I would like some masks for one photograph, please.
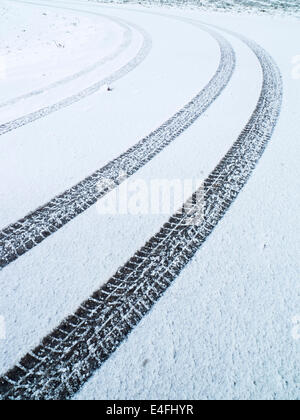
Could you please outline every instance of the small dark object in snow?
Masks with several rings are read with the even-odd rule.
[[[145,359],[143,363],[143,367],[146,367],[150,361],[148,360],[150,359]]]
[[[109,86],[108,85],[107,90],[108,92],[112,92],[114,90]]]

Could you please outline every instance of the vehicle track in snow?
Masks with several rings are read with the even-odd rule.
[[[186,105],[161,126],[124,153],[76,185],[20,220],[12,224],[0,231],[0,270],[37,245],[94,204],[103,196],[139,170],[195,122],[208,108],[222,92],[227,85],[235,69],[235,54],[230,44],[215,31],[205,29],[218,42],[221,53],[220,62],[216,72],[208,84]],[[188,23],[198,26],[203,30],[203,25],[189,19]],[[110,180],[110,186],[103,182],[103,188],[99,188],[99,182]]]
[[[114,72],[110,75],[75,94],[63,99],[56,103],[45,107],[13,120],[0,125],[0,136],[47,116],[84,99],[100,90],[103,86],[111,84],[123,77],[135,69],[138,65],[142,63],[148,55],[152,47],[152,41],[149,35],[141,28],[138,25],[124,21],[125,20],[114,18],[121,25],[133,28],[138,32],[139,32],[143,39],[143,43],[136,56],[119,69]],[[70,9],[70,8],[48,5],[44,4],[43,6],[51,7],[98,15],[98,12],[93,12],[85,11],[82,9]],[[126,48],[129,45],[126,41]],[[41,4],[35,3],[37,4],[41,6]],[[100,14],[102,16],[106,16],[101,14]]]
[[[121,53],[127,49],[130,44],[132,40],[132,30],[127,22],[127,24],[111,17],[94,12],[86,11],[81,11],[86,14],[90,14],[100,16],[116,24],[124,30],[124,36],[121,44],[117,48],[114,52],[100,59],[94,63],[78,72],[45,86],[27,93],[8,100],[0,104],[0,109],[6,107],[14,105],[20,102],[33,97],[44,94],[44,93],[68,83],[77,79],[93,71],[118,57]],[[14,0],[14,2],[23,4],[36,5],[40,6],[40,3],[29,2],[25,2]],[[56,8],[56,6],[46,5],[48,7],[52,7]],[[66,8],[67,11],[72,9]],[[74,9],[71,10],[75,11]],[[79,11],[80,9],[76,10]]]
[[[0,399],[62,399],[71,398],[91,376],[118,347],[131,331],[150,310],[202,245],[229,208],[249,178],[273,133],[279,116],[282,100],[282,82],[279,70],[271,57],[259,46],[243,37],[239,37],[257,56],[263,72],[263,83],[260,97],[255,110],[246,126],[232,147],[206,180],[203,187],[186,203],[185,207],[173,216],[154,237],[149,240],[101,289],[97,291],[57,328],[43,340],[39,346],[24,357],[16,366],[0,379]],[[191,224],[191,220],[198,221]]]

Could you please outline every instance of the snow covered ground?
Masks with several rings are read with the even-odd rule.
[[[271,54],[279,66],[284,81],[284,100],[280,120],[270,144],[244,190],[204,245],[166,293],[120,347],[75,396],[79,399],[164,399],[221,398],[296,399],[300,398],[299,337],[300,302],[299,273],[299,144],[297,140],[300,120],[299,21],[292,17],[242,15],[233,13],[221,14],[204,10],[145,8],[134,5],[112,7],[84,1],[20,2],[0,0],[0,57],[6,61],[6,74],[0,81],[1,97],[0,104],[38,88],[44,91],[0,108],[1,123],[13,120],[74,95],[119,69],[135,57],[144,43],[151,38],[148,53],[135,69],[114,82],[112,93],[103,89],[59,110],[0,136],[1,228],[15,222],[106,164],[158,127],[205,87],[216,71],[220,58],[218,43],[207,32],[185,21],[171,19],[170,15],[191,18],[240,33],[257,42]],[[6,339],[0,340],[0,375],[12,367],[109,278],[166,222],[171,214],[151,215],[100,215],[95,204],[39,245],[0,271],[0,314],[5,321]],[[130,182],[155,179],[205,179],[222,158],[246,125],[260,95],[262,75],[258,61],[249,48],[234,36],[222,33],[233,46],[236,56],[236,69],[225,91],[193,125],[130,178]],[[55,83],[76,74],[76,79]]]
[[[188,8],[197,8],[197,9],[223,12],[246,13],[258,13],[262,14],[269,13],[278,15],[279,14],[290,14],[294,15],[295,13],[299,14],[300,10],[300,4],[299,0],[143,0],[142,4],[146,6],[156,6]],[[116,3],[118,4],[127,3],[140,4],[139,0],[93,0],[95,1],[99,1],[103,3]]]
[[[70,11],[66,13],[57,9],[38,7],[30,7],[17,3],[8,6],[7,1],[1,5],[0,54],[5,61],[7,77],[1,81],[1,104],[10,99],[32,90],[45,87],[56,81],[71,75],[77,71],[83,71],[82,62],[87,68],[99,60],[110,54],[121,43],[124,30],[109,20],[98,16],[80,14]]]

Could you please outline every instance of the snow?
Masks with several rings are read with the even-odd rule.
[[[255,14],[282,14],[299,15],[300,9],[300,4],[299,0],[143,0],[142,3],[138,0],[89,0],[92,1],[97,1],[103,3],[114,3],[121,4],[125,3],[142,4],[148,7],[156,6],[156,5],[168,8],[174,7],[188,9],[192,8],[213,11],[223,12],[227,13],[227,12]]]
[[[57,9],[41,7],[34,7],[15,2],[13,7],[4,1],[0,32],[0,55],[6,63],[6,79],[1,81],[1,104],[5,101],[35,89],[42,88],[77,71],[82,70],[83,64],[87,67],[93,64],[96,59],[100,59],[111,53],[122,40],[124,30],[106,19],[77,13],[70,11],[66,13]],[[4,113],[1,109],[1,118]]]
[[[292,337],[293,319],[300,314],[299,265],[299,144],[298,140],[300,80],[293,78],[293,57],[299,55],[299,23],[292,18],[267,17],[155,8],[147,9],[132,5],[129,12],[123,7],[101,7],[90,2],[59,1],[50,5],[96,12],[138,23],[151,35],[153,47],[148,57],[130,74],[116,82],[112,93],[102,91],[58,112],[0,137],[0,154],[1,204],[0,222],[2,227],[17,220],[101,167],[164,122],[205,86],[216,70],[219,58],[218,45],[207,33],[186,23],[148,13],[152,11],[189,17],[236,31],[258,42],[274,57],[282,72],[284,84],[284,102],[280,121],[273,138],[249,183],[205,245],[154,308],[129,337],[77,395],[76,399],[163,399],[222,398],[299,399],[299,341]],[[100,216],[94,205],[44,242],[0,272],[0,314],[5,320],[6,340],[0,340],[0,374],[11,367],[96,289],[106,282],[167,220],[169,216]],[[108,54],[122,43],[125,31],[117,23],[100,16],[50,7],[4,1],[0,8],[1,31],[5,31],[13,58],[9,65],[6,80],[0,80],[1,88],[5,86],[3,101],[43,85],[44,59],[54,54],[52,71],[47,76],[47,84],[74,72]],[[227,34],[237,56],[236,72],[223,94],[195,124],[135,175],[130,180],[205,178],[224,155],[246,124],[258,100],[262,79],[258,61],[245,45]],[[91,74],[68,86],[61,86],[43,100],[47,104],[113,71],[135,55],[142,42],[141,34],[134,28],[130,47],[96,74]],[[54,36],[67,45],[63,54],[49,42]],[[37,72],[31,77],[19,71],[26,55],[28,68]],[[27,33],[19,40],[22,16],[27,16]],[[12,117],[22,115],[22,109],[13,106],[8,111]],[[31,98],[30,109],[39,109],[41,98]],[[70,27],[76,41],[69,42],[66,27]],[[78,26],[71,25],[75,18]]]

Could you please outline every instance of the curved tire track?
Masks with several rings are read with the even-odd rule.
[[[282,82],[280,72],[273,60],[261,47],[245,38],[241,38],[255,53],[261,65],[263,73],[263,86],[257,106],[251,118],[235,143],[205,182],[203,189],[195,193],[182,210],[175,214],[149,242],[140,250],[99,290],[80,306],[78,310],[42,341],[41,345],[25,356],[18,365],[0,379],[0,395],[2,399],[63,399],[72,397],[90,377],[118,347],[131,331],[149,311],[195,254],[224,215],[249,178],[271,137],[279,116],[282,100]],[[191,224],[191,219],[199,222]]]
[[[222,92],[229,82],[235,68],[235,54],[230,44],[217,33],[211,30],[205,29],[215,38],[219,45],[221,53],[220,63],[216,73],[206,87],[184,107],[161,126],[120,156],[73,187],[55,198],[17,222],[0,231],[0,270],[37,245],[94,204],[104,195],[140,169],[189,127],[199,118]],[[199,26],[203,29],[202,25],[189,20],[189,23]],[[103,188],[99,188],[99,183],[103,181]],[[104,181],[110,180],[110,186]]]
[[[0,125],[0,136],[40,119],[82,100],[83,99],[99,91],[104,85],[111,84],[124,76],[136,68],[148,55],[152,47],[152,41],[148,34],[141,28],[135,24],[124,21],[120,19],[115,19],[121,24],[132,27],[141,34],[143,38],[143,42],[142,46],[135,57],[122,67],[111,75],[73,95],[62,100],[56,103],[13,120]],[[84,12],[84,10],[79,9],[79,11]]]
[[[34,90],[26,94],[13,98],[2,103],[0,103],[0,109],[9,106],[14,105],[21,101],[40,95],[53,89],[75,80],[93,71],[119,56],[130,44],[132,40],[132,31],[128,25],[118,20],[113,18],[96,12],[86,11],[79,9],[62,8],[62,7],[50,5],[42,5],[38,3],[30,2],[26,2],[15,0],[14,1],[18,3],[58,8],[61,9],[75,11],[80,11],[86,14],[90,14],[94,15],[101,16],[117,24],[124,29],[124,38],[122,42],[118,47],[115,52],[97,61],[88,67],[78,72],[48,85],[39,89]]]

